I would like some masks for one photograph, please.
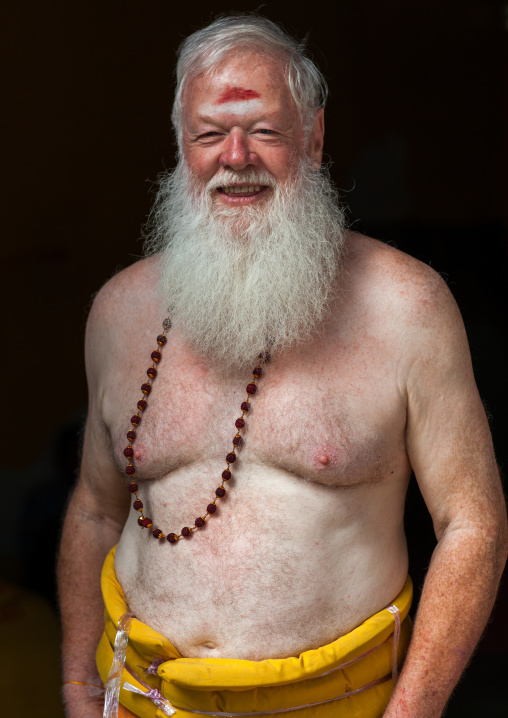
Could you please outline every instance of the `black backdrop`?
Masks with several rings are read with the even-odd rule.
[[[508,13],[502,0],[379,0],[339,0],[333,3],[216,3],[213,7],[199,0],[186,7],[162,0],[146,2],[4,2],[2,47],[6,55],[2,196],[5,202],[2,220],[4,407],[8,435],[4,434],[2,478],[10,504],[1,528],[3,558],[9,578],[53,600],[53,559],[64,501],[73,481],[81,422],[87,406],[82,357],[84,323],[92,294],[116,270],[141,256],[140,230],[150,206],[152,182],[160,171],[175,163],[170,119],[175,51],[183,38],[222,11],[258,9],[300,37],[308,34],[310,50],[330,83],[325,151],[353,225],[416,256],[445,275],[463,313],[470,339],[477,380],[489,414],[501,467],[506,466],[506,390],[507,306],[503,275],[508,246]],[[497,669],[506,658],[508,630],[502,611],[508,604],[506,589],[501,595],[495,617],[450,708],[450,715],[506,715],[507,706],[495,692]],[[407,526],[415,585],[420,587],[433,545],[432,528],[414,484],[409,492]]]

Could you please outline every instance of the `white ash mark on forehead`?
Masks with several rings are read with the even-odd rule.
[[[219,104],[214,104],[208,103],[199,107],[199,115],[206,117],[217,115],[219,113],[239,115],[244,115],[258,111],[263,107],[261,100],[253,98],[243,100],[226,102]]]

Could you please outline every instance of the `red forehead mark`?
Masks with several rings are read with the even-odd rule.
[[[227,102],[236,101],[244,101],[254,99],[260,97],[259,93],[255,91],[238,87],[233,87],[225,90],[214,104],[222,104]]]

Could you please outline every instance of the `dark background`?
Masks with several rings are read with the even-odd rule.
[[[174,150],[170,120],[175,50],[185,36],[225,10],[258,10],[300,37],[308,34],[310,50],[330,84],[325,150],[354,227],[398,246],[444,274],[459,304],[468,330],[478,384],[488,412],[502,471],[506,465],[506,407],[507,305],[504,275],[508,248],[508,3],[497,0],[339,0],[333,3],[207,3],[177,4],[161,0],[138,2],[20,2],[3,2],[3,108],[2,248],[4,417],[2,467],[4,510],[1,524],[2,600],[13,608],[3,612],[0,625],[12,617],[27,626],[34,611],[20,612],[23,601],[54,602],[54,558],[63,508],[76,471],[80,429],[87,406],[82,354],[84,327],[92,295],[117,269],[128,265],[141,255],[140,229],[150,208],[152,183],[160,171],[174,164]],[[485,636],[449,707],[448,716],[507,716],[508,703],[501,666],[506,663],[508,640],[508,595],[505,587]],[[432,527],[413,482],[408,498],[407,525],[414,585],[420,588],[433,546]],[[57,710],[41,707],[40,717],[57,716]],[[53,660],[54,685],[59,684],[57,659]],[[135,327],[124,327],[136,342]]]

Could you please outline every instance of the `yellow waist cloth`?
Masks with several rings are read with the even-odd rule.
[[[167,638],[136,619],[132,619],[119,702],[140,718],[163,718],[164,714],[150,699],[123,689],[124,681],[147,691],[132,674],[139,676],[150,688],[157,689],[178,710],[174,718],[194,718],[198,714],[258,713],[280,711],[283,718],[376,718],[382,715],[393,689],[391,673],[394,615],[384,608],[346,635],[323,647],[303,652],[297,657],[256,661],[229,659],[203,659],[183,658]],[[102,589],[105,606],[105,630],[97,650],[96,661],[102,679],[105,683],[113,660],[113,650],[119,618],[128,611],[123,591],[117,580],[114,565],[115,546],[106,558],[102,574]],[[412,598],[412,584],[409,576],[402,590],[392,603],[400,612],[401,628],[397,660],[402,661],[411,636],[411,620],[408,614]],[[159,663],[156,675],[143,673],[153,662]],[[360,690],[372,683],[376,685]],[[356,694],[342,697],[358,690]]]

